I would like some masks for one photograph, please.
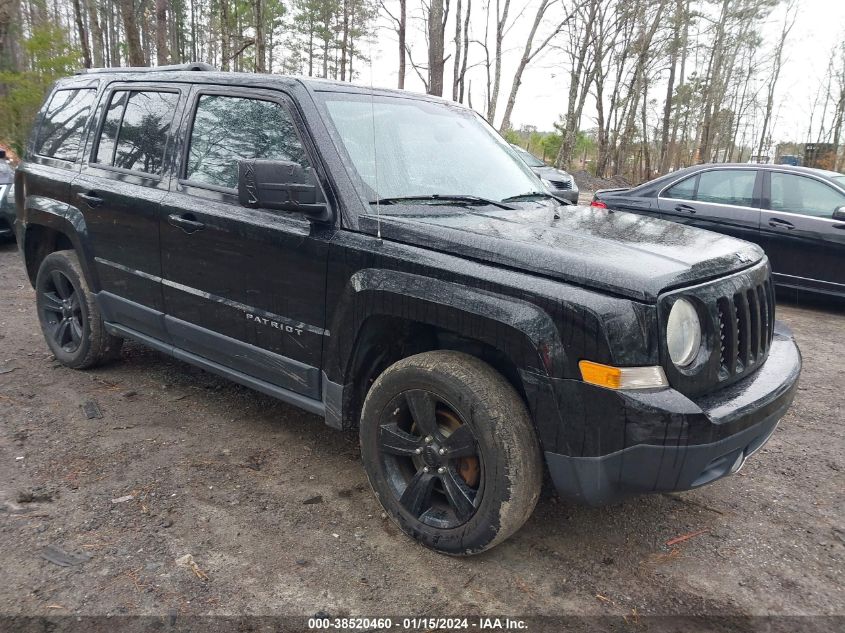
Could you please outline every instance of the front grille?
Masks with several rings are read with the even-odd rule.
[[[572,181],[568,180],[567,181],[555,180],[549,180],[554,188],[560,190],[572,190]]]
[[[773,295],[770,280],[766,281],[754,287],[739,291],[728,297],[721,297],[716,300],[718,314],[720,351],[719,380],[723,381],[733,376],[741,374],[764,359],[772,341],[774,306]]]
[[[765,259],[758,264],[746,270],[703,284],[666,293],[658,300],[663,336],[661,351],[662,364],[672,386],[687,396],[694,397],[728,385],[757,370],[767,358],[774,333],[775,315],[774,292],[768,263]],[[682,296],[697,306],[703,333],[701,351],[689,367],[676,367],[669,358],[665,343],[665,324],[674,301]]]

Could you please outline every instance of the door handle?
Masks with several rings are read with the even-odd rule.
[[[685,204],[679,204],[675,206],[674,210],[680,212],[687,212],[693,214],[697,213],[696,212],[695,208],[689,205]]]
[[[85,201],[88,206],[93,208],[100,206],[104,202],[103,198],[97,196],[94,191],[90,191],[87,193],[80,193],[78,194],[81,199]]]
[[[845,229],[845,223],[836,223],[831,226],[836,229]]]
[[[190,234],[201,230],[206,226],[201,222],[197,221],[195,216],[189,212],[181,215],[177,214],[172,214],[168,216],[168,223],[173,226],[182,229],[185,233]]]
[[[769,218],[768,225],[773,228],[783,228],[787,230],[791,230],[795,228],[793,224],[785,220],[780,219],[776,218]]]

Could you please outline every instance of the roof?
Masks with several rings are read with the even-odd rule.
[[[385,88],[362,85],[344,81],[294,75],[221,71],[207,63],[192,63],[153,67],[130,67],[96,68],[80,70],[75,74],[76,78],[94,79],[104,76],[116,76],[129,81],[170,81],[190,83],[208,83],[223,84],[232,83],[244,86],[266,87],[298,83],[313,92],[345,92],[362,94],[389,95],[407,97],[443,103],[461,107],[465,106],[437,96],[392,88]]]

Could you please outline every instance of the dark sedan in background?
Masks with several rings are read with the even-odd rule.
[[[14,179],[14,170],[6,163],[0,160],[0,241],[10,239],[14,237],[14,233],[15,207],[13,185]]]
[[[845,297],[845,175],[829,171],[784,165],[706,164],[683,169],[633,188],[600,190],[595,193],[592,206],[658,217],[738,237],[758,244],[765,250],[771,262],[775,283],[780,286],[826,293]]]
[[[511,146],[535,174],[542,179],[544,183],[550,192],[559,197],[568,200],[574,204],[578,204],[579,191],[573,176],[565,171],[554,168],[547,165],[541,160],[525,149],[517,145],[512,144]]]

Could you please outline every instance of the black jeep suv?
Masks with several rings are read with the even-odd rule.
[[[725,236],[639,215],[566,205],[550,194],[508,144],[471,110],[429,96],[278,76],[221,73],[193,65],[150,70],[91,71],[57,82],[40,113],[15,185],[18,243],[36,293],[39,319],[51,352],[68,367],[86,368],[116,356],[126,337],[322,416],[332,428],[359,428],[363,466],[384,508],[404,531],[430,548],[452,554],[478,553],[502,541],[524,524],[538,499],[545,465],[561,495],[599,504],[635,493],[692,489],[736,471],[771,435],[794,395],[802,361],[790,334],[776,323],[769,264],[759,247]]]

